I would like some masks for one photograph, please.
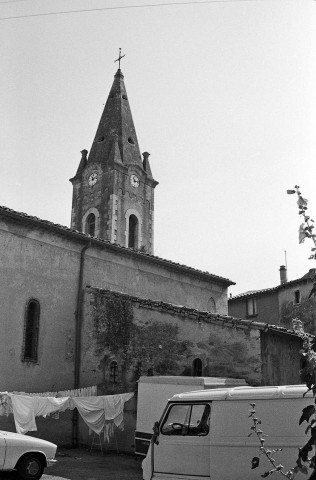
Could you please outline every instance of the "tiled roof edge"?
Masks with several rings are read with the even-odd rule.
[[[97,245],[104,246],[121,252],[126,254],[142,256],[149,261],[162,264],[175,269],[185,271],[189,274],[222,283],[228,286],[235,285],[235,282],[223,277],[203,271],[175,262],[129,248],[121,246],[99,238],[97,237],[92,237],[89,235],[59,224],[56,224],[47,220],[43,220],[35,216],[31,216],[27,214],[10,209],[8,207],[0,206],[0,214],[8,215],[14,218],[21,220],[28,221],[62,234],[71,236],[82,241],[90,241]]]
[[[256,296],[263,294],[268,294],[273,293],[279,290],[279,286],[275,287],[273,287],[265,289],[257,290],[250,291],[235,295],[235,296],[228,298],[228,300],[229,302],[240,298]]]
[[[232,328],[251,329],[257,329],[265,332],[269,331],[273,331],[284,334],[300,337],[295,332],[284,327],[279,326],[247,319],[243,319],[230,316],[207,312],[179,305],[172,304],[167,302],[148,299],[134,296],[113,290],[100,288],[88,285],[86,287],[88,291],[95,292],[102,295],[113,296],[124,298],[140,305],[140,307],[179,314],[183,316],[193,317],[199,321],[204,321],[208,323],[215,323]],[[313,334],[308,336],[314,338]]]
[[[262,294],[266,294],[273,293],[286,288],[288,286],[293,286],[293,285],[301,283],[303,281],[307,282],[309,281],[313,281],[313,279],[312,275],[308,276],[309,271],[308,273],[297,279],[295,279],[279,285],[278,286],[265,289],[261,289],[248,292],[243,292],[245,293],[238,294],[228,299],[229,302],[240,298],[250,297],[257,296]]]

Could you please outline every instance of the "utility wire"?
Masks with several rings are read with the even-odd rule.
[[[107,7],[87,9],[71,10],[65,11],[61,11],[42,13],[31,14],[5,17],[0,17],[0,20],[4,20],[35,17],[66,14],[75,13],[90,12],[97,11],[114,10],[123,9],[144,8],[148,8],[168,6],[182,5],[201,4],[222,3],[243,2],[247,2],[266,1],[264,0],[196,0],[198,1],[178,2],[163,3],[153,4],[145,4],[139,5],[121,6]],[[6,2],[0,2],[1,4]],[[26,1],[22,0],[21,1]]]
[[[10,4],[18,2],[27,1],[31,1],[29,0],[1,0],[0,3],[1,4]]]

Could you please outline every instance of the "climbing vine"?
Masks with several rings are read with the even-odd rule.
[[[138,361],[137,367],[138,369],[137,375],[155,374],[164,375],[168,374],[173,375],[178,373],[179,369],[179,361],[189,355],[190,349],[190,341],[178,341],[178,326],[170,323],[154,321],[147,325],[140,325],[136,326],[135,335],[133,339],[132,348],[134,356]]]
[[[97,356],[104,355],[107,350],[121,360],[122,368],[126,371],[134,371],[134,379],[138,379],[140,375],[169,374],[177,374],[179,370],[179,363],[190,355],[191,342],[178,340],[178,326],[168,322],[152,321],[141,324],[134,322],[133,307],[131,300],[121,297],[97,295],[95,299],[93,310],[94,334],[96,341],[95,352]]]
[[[94,334],[97,342],[96,353],[99,354],[103,353],[106,348],[110,350],[115,355],[121,356],[124,361],[128,361],[131,341],[134,334],[135,327],[133,323],[133,310],[131,301],[117,297],[113,297],[97,296],[94,308]]]

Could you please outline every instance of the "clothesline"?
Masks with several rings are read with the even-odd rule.
[[[97,386],[95,385],[93,386],[85,387],[77,389],[72,389],[52,392],[30,393],[13,391],[9,393],[30,396],[53,397],[72,397],[76,396],[77,397],[81,397],[96,396],[97,394]],[[0,392],[0,396],[4,394],[8,394],[8,392]]]
[[[25,434],[29,431],[37,431],[35,416],[46,416],[50,414],[76,408],[83,420],[89,428],[98,434],[104,429],[107,422],[112,421],[116,426],[120,426],[123,421],[123,412],[125,403],[133,397],[134,393],[128,393],[104,396],[89,396],[85,397],[67,396],[63,397],[43,396],[34,396],[9,393],[5,392],[1,398],[1,407],[4,407],[4,397],[6,397],[8,411],[13,413],[17,433]]]

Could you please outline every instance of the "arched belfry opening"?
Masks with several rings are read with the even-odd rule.
[[[90,235],[91,236],[95,236],[96,226],[96,218],[94,214],[92,213],[90,213],[87,218],[86,223],[86,233]]]
[[[129,226],[128,233],[129,231],[128,240],[128,247],[131,248],[137,249],[138,247],[138,221],[137,217],[133,214],[130,214],[128,222],[129,222]]]

